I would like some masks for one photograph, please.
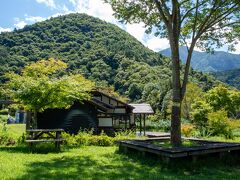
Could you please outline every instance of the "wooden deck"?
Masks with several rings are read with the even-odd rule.
[[[170,148],[164,147],[158,146],[160,145],[151,144],[150,141],[155,140],[163,141],[168,140],[169,140],[169,137],[163,137],[161,138],[153,138],[145,140],[126,140],[118,141],[119,146],[120,150],[128,151],[128,149],[134,149],[141,152],[151,153],[165,157],[172,158],[176,158],[193,156],[197,156],[206,154],[219,153],[234,151],[239,151],[240,153],[240,143],[227,143],[223,142],[211,141],[199,140],[200,145],[188,147],[174,147]],[[198,141],[197,139],[187,139],[189,140]]]

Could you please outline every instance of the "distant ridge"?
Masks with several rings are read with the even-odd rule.
[[[215,51],[214,54],[212,54],[204,52],[194,51],[193,54],[192,58],[191,65],[193,68],[193,69],[205,72],[213,72],[222,71],[231,70],[235,69],[240,68],[240,54],[234,54],[221,51]],[[180,47],[180,57],[183,62],[185,62],[187,57],[187,51],[186,47],[182,46],[184,47]],[[169,47],[168,49],[167,49],[160,51],[160,53],[166,56],[170,57],[171,51]]]

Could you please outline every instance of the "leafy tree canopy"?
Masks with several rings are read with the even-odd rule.
[[[67,68],[67,64],[59,60],[50,59],[48,60],[41,60],[35,63],[28,65],[24,67],[20,74],[17,74],[13,72],[5,74],[8,80],[5,84],[8,94],[12,100],[23,105],[26,109],[31,110],[38,111],[42,111],[49,108],[65,108],[70,106],[75,101],[82,101],[91,98],[89,93],[95,84],[90,81],[85,79],[82,75],[76,74],[71,74],[59,76],[59,72],[63,71]]]

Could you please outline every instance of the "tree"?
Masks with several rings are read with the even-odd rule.
[[[223,109],[227,112],[229,117],[231,117],[236,118],[238,113],[240,109],[240,92],[234,89],[230,89],[220,84],[207,92],[205,95],[206,99],[206,101],[210,104],[214,111],[222,110]]]
[[[226,43],[230,43],[229,49],[233,49],[234,45],[239,38],[240,10],[239,0],[161,0],[103,0],[110,4],[115,12],[115,17],[125,22],[132,23],[136,23],[143,22],[147,28],[147,32],[153,32],[161,37],[167,37],[169,41],[171,50],[172,74],[172,86],[173,90],[172,99],[173,103],[172,108],[171,135],[171,141],[174,146],[179,146],[181,143],[181,103],[184,97],[188,80],[191,59],[193,50],[195,46],[201,47],[206,50],[210,50],[216,47],[220,47]],[[181,71],[179,56],[179,45],[187,45],[188,53],[183,73],[184,73],[182,81],[180,77],[180,69]]]
[[[185,119],[190,119],[190,115],[191,109],[192,104],[198,100],[200,100],[203,96],[204,95],[201,88],[197,85],[193,83],[188,83],[187,86],[185,95],[183,99],[181,109],[181,113],[182,117],[187,118]]]
[[[66,108],[73,104],[74,101],[79,101],[81,102],[90,98],[90,94],[89,93],[94,86],[94,84],[90,81],[85,79],[82,75],[78,74],[72,74],[60,76],[59,73],[67,69],[67,64],[59,60],[50,59],[48,60],[41,60],[35,63],[28,65],[24,67],[20,75],[12,72],[5,75],[9,79],[5,84],[5,89],[10,97],[13,101],[20,104],[27,110],[32,110],[34,113],[32,127],[36,128],[37,113],[49,108]]]

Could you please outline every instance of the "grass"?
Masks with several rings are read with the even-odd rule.
[[[169,139],[168,141],[152,140],[154,141],[149,141],[149,143],[163,147],[167,148],[171,148],[173,147]],[[198,142],[187,140],[183,140],[182,143],[181,147],[185,147],[196,146],[200,146],[200,144],[196,143]]]
[[[9,132],[10,132],[12,137],[15,139],[19,139],[17,138],[19,137],[24,133],[26,129],[26,125],[24,124],[7,124],[8,133]]]
[[[25,147],[0,147],[0,179],[177,179],[208,179],[206,178],[215,179],[238,179],[240,172],[240,164],[231,165],[224,163],[214,161],[210,158],[207,162],[201,161],[196,164],[192,164],[190,161],[184,164],[175,164],[172,166],[165,165],[159,160],[152,158],[143,157],[135,153],[131,153],[127,155],[118,153],[116,146],[108,147],[87,146],[74,149],[65,149],[64,152],[58,153],[50,152],[52,153],[29,153]]]
[[[221,161],[213,157],[203,159],[199,159],[196,164],[190,161],[178,162],[168,165],[165,164],[158,158],[148,156],[144,157],[134,152],[127,154],[122,154],[118,152],[118,147],[116,146],[105,147],[95,146],[83,146],[76,148],[63,148],[62,152],[58,153],[53,150],[54,146],[53,144],[45,144],[47,145],[38,146],[34,152],[29,151],[28,147],[22,146],[5,146],[0,147],[0,180],[11,179],[85,179],[165,179],[239,179],[240,169],[240,161],[235,159],[235,162],[233,157]],[[24,131],[25,126],[19,125],[9,125],[8,129],[16,134],[21,135]]]

